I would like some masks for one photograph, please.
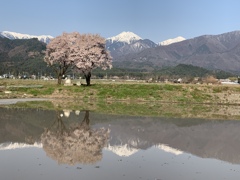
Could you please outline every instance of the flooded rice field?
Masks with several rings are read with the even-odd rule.
[[[64,110],[58,111],[48,110],[0,108],[0,179],[7,180],[37,180],[54,179],[63,180],[67,179],[76,180],[91,180],[95,179],[104,180],[175,180],[189,180],[218,179],[237,180],[240,176],[240,121],[236,120],[213,120],[189,118],[171,118],[117,115],[103,114],[90,111],[74,111]]]

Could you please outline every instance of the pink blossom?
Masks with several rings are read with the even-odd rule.
[[[71,33],[63,33],[62,35],[55,38],[47,45],[46,54],[44,60],[48,65],[52,66],[56,64],[59,66],[54,67],[59,77],[65,73],[69,66],[71,66],[80,71],[85,75],[86,79],[91,77],[91,70],[100,67],[103,69],[112,68],[112,59],[110,55],[109,51],[106,50],[105,43],[105,39],[97,34],[79,34],[80,33],[76,32]],[[89,78],[89,83],[87,83],[89,86],[90,80]]]

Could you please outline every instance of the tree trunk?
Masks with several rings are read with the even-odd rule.
[[[81,126],[84,124],[86,124],[88,127],[90,123],[89,115],[89,111],[87,110],[86,109],[85,114],[83,121],[81,122]]]
[[[66,73],[69,66],[71,66],[64,63],[63,65],[60,64],[57,66],[58,65],[54,66],[54,67],[57,78],[58,79],[57,84],[60,85],[62,84],[62,79],[64,74],[65,76],[65,72]]]
[[[87,86],[90,86],[91,72],[86,73],[85,75]]]
[[[91,133],[89,130],[90,130],[90,125],[89,127],[90,122],[89,115],[89,111],[86,111],[85,114],[84,118],[81,123],[80,126],[80,128],[84,128],[83,129],[90,132]]]
[[[61,85],[62,81],[62,76],[60,75],[58,75],[58,85]]]

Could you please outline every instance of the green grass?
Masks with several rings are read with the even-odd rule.
[[[123,100],[124,99],[137,100],[135,99],[150,100],[162,100],[163,98],[163,94],[166,92],[181,91],[182,87],[180,86],[169,85],[161,84],[162,85],[156,84],[104,84],[100,84],[93,87],[94,88],[98,91],[97,96],[103,98],[110,98]]]
[[[27,94],[29,94],[35,96],[50,95],[54,92],[55,88],[54,86],[33,87],[34,88],[28,87],[19,87],[15,86],[17,87],[12,87],[6,88],[10,91],[22,94],[22,93]]]
[[[204,94],[203,93],[203,92],[197,89],[195,89],[190,93],[194,101],[195,100],[197,102],[203,102],[209,98],[209,97]]]
[[[35,101],[31,102],[22,102],[12,105],[8,105],[9,108],[37,108],[51,110],[61,110],[65,109],[72,110],[88,110],[93,111],[104,114],[123,115],[137,116],[156,117],[181,118],[191,118],[196,119],[200,118],[209,119],[239,119],[240,115],[235,114],[231,114],[231,111],[234,106],[221,106],[215,105],[193,104],[166,103],[156,103],[150,102],[132,103],[123,101],[121,102],[91,101],[93,102],[85,101],[72,101],[68,102],[62,101],[55,103],[48,101]]]
[[[214,85],[210,86],[206,85],[197,85],[175,84],[153,83],[136,82],[110,81],[99,81],[93,80],[91,86],[69,86],[57,85],[56,81],[22,80],[0,80],[1,89],[0,90],[0,98],[44,97],[51,98],[69,98],[87,101],[92,100],[124,101],[137,102],[166,102],[189,103],[221,103],[224,101],[220,101],[219,94],[227,94],[225,102],[231,103],[232,100],[228,101],[228,95],[234,93],[238,93],[240,96],[240,87],[236,86],[228,86]],[[3,93],[7,90],[12,92],[10,93]]]
[[[213,93],[220,93],[225,92],[229,90],[229,87],[225,86],[220,86],[216,87],[213,87],[212,91],[213,89]]]
[[[164,84],[166,85],[162,85],[161,88],[160,86],[161,90],[172,91],[176,90],[179,91],[183,88],[182,87],[181,85],[176,85]]]
[[[20,108],[32,108],[43,109],[47,109],[51,110],[56,109],[53,104],[54,103],[52,103],[49,101],[30,101],[28,102],[18,102],[17,104],[9,105],[9,107]]]

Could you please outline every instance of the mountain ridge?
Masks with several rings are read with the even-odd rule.
[[[179,42],[186,40],[184,37],[180,36],[177,37],[172,39],[168,39],[158,43],[159,46],[164,46]]]
[[[205,68],[209,70],[221,70],[233,73],[240,73],[240,31],[234,31],[216,35],[204,35],[182,41],[164,46],[160,46],[148,39],[143,39],[139,36],[130,32],[125,32],[120,36],[125,38],[112,38],[117,40],[110,40],[107,37],[106,44],[106,48],[110,51],[113,58],[113,63],[115,63],[117,67],[129,69],[134,68],[144,69],[150,71],[167,67],[176,66],[180,64],[186,64]],[[36,42],[38,40],[30,39],[30,41],[25,41],[22,39],[18,39],[11,41],[7,38],[3,38],[3,34],[0,34],[0,62],[5,64],[0,68],[3,72],[8,67],[13,67],[13,64],[19,61],[25,62],[25,60],[31,58],[29,54],[33,53],[36,58],[38,53],[38,59],[42,58],[44,54],[43,51],[46,47]],[[135,38],[130,37],[132,34]]]
[[[152,66],[161,68],[167,66],[175,66],[179,64],[189,64],[209,69],[211,70],[216,69],[222,70],[230,72],[240,72],[240,31],[232,31],[234,32],[229,32],[218,35],[205,35],[186,40],[176,43],[171,44],[166,46],[158,46],[154,48],[149,48],[137,53],[124,55],[113,60],[115,61],[122,62],[124,61],[139,63],[143,62],[147,62],[152,64]]]
[[[163,41],[158,44],[157,44],[152,41],[148,39],[144,39],[132,32],[128,31],[124,31],[119,34],[115,36],[107,38],[106,39],[107,48],[112,52],[113,56],[117,56],[125,54],[134,53],[140,52],[141,50],[149,48],[156,47],[159,45],[168,45],[172,43],[180,42],[181,41],[186,39],[180,36],[176,38]],[[55,37],[48,35],[38,35],[40,36],[34,35],[24,34],[15,32],[7,31],[3,31],[1,32],[0,33],[0,37],[4,37],[12,40],[17,39],[28,39],[37,38],[38,40],[47,44]]]
[[[51,41],[51,39],[55,38],[54,37],[49,35],[38,35],[40,36],[34,35],[25,34],[14,32],[6,31],[2,31],[1,33],[0,31],[0,36],[3,37],[13,40],[14,39],[28,39],[37,38],[38,40],[47,44]]]

